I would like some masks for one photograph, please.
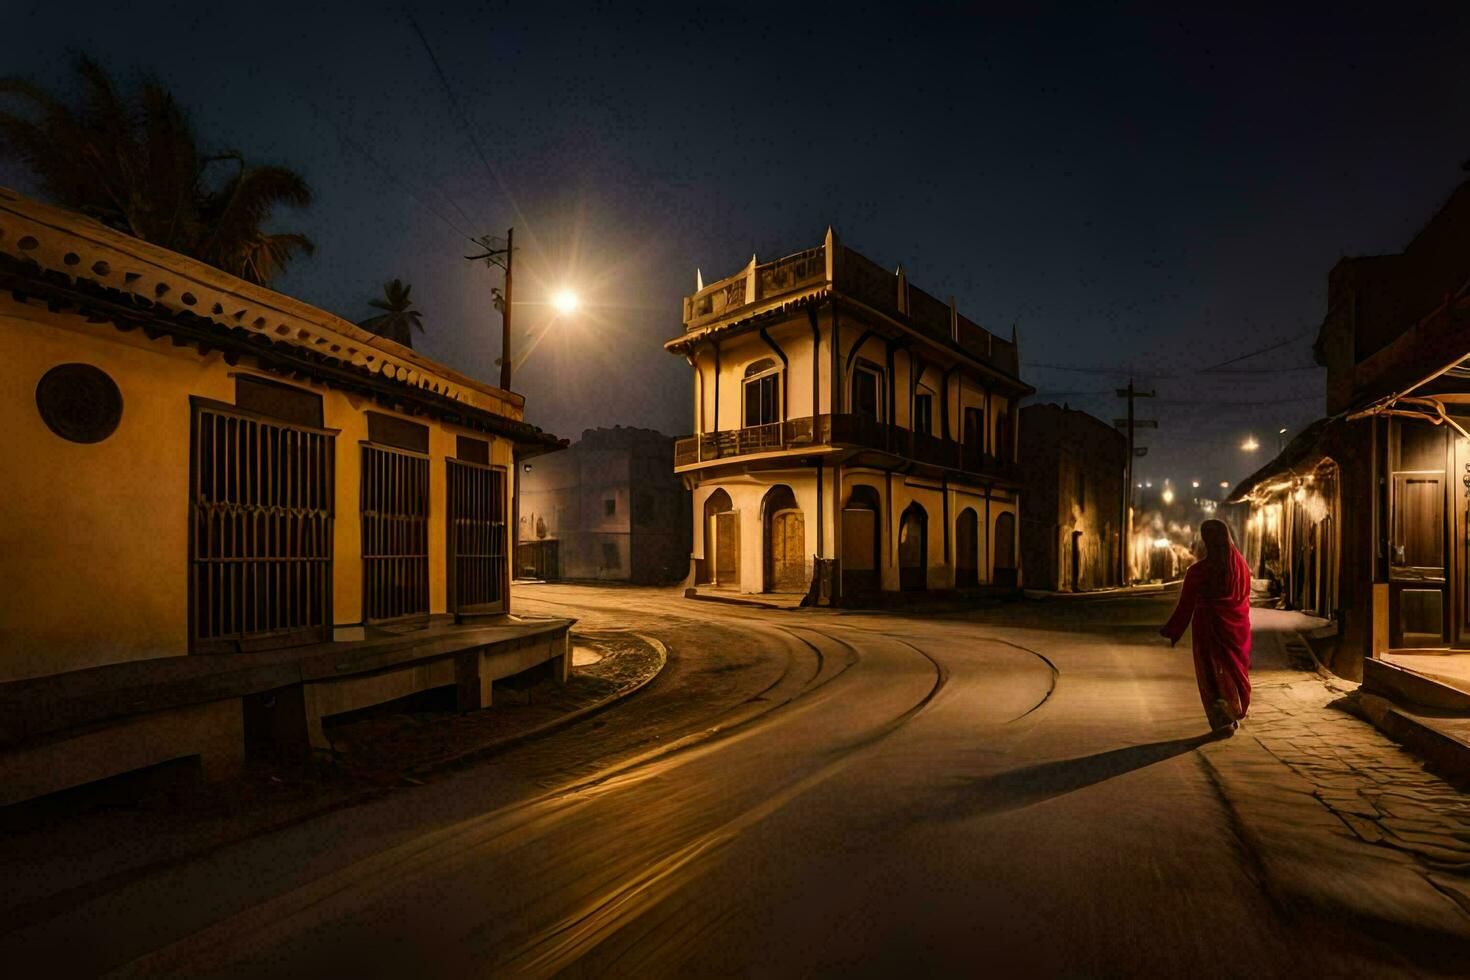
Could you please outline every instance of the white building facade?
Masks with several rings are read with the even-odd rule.
[[[883,592],[1017,587],[1020,579],[1016,402],[1035,391],[1019,378],[1016,340],[997,337],[941,301],[848,248],[829,230],[822,245],[770,263],[750,262],[740,273],[703,288],[684,300],[684,333],[664,346],[687,359],[694,371],[694,435],[676,443],[675,468],[693,492],[692,584],[698,588],[755,592],[803,592],[816,602],[849,602]]]

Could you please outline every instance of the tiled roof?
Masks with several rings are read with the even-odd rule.
[[[203,263],[120,232],[78,214],[33,200],[0,186],[0,256],[8,256],[36,270],[63,275],[77,284],[93,284],[137,298],[141,306],[166,312],[187,313],[230,331],[244,331],[276,344],[287,344],[353,367],[399,385],[517,422],[521,421],[524,397],[473,379],[329,313],[269,289],[246,282]]]

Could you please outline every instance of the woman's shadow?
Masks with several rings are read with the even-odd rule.
[[[955,820],[977,815],[1018,809],[1084,788],[1192,751],[1205,744],[1227,737],[1227,733],[1209,732],[1198,736],[1126,747],[1093,755],[1028,766],[956,785],[947,800],[930,813],[932,819]]]

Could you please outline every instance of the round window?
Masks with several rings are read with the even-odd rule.
[[[43,421],[58,436],[77,443],[95,443],[104,440],[116,430],[121,418],[123,406],[121,394],[115,382],[104,372],[95,366],[79,363],[70,363],[52,367],[40,380],[36,389],[36,402]]]

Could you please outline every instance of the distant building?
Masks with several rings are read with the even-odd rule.
[[[1327,306],[1315,346],[1317,361],[1327,368],[1327,416],[1298,434],[1279,455],[1235,489],[1228,502],[1237,506],[1244,551],[1255,572],[1284,603],[1337,621],[1340,639],[1331,667],[1347,677],[1363,676],[1369,690],[1388,673],[1425,661],[1421,651],[1470,651],[1470,645],[1470,451],[1470,287],[1470,182],[1462,183],[1400,253],[1340,259],[1328,275]],[[1470,674],[1458,657],[1436,657],[1432,671]]]
[[[694,491],[692,583],[698,587],[754,592],[808,593],[821,603],[885,591],[1017,586],[1020,568],[1017,529],[1021,484],[1016,459],[1016,402],[1034,390],[1019,378],[1017,341],[996,336],[939,299],[839,242],[830,229],[821,245],[774,261],[756,262],[684,299],[684,332],[664,344],[668,351],[688,360],[694,372],[693,435],[678,441],[674,468]]]
[[[1021,506],[1021,545],[1025,586],[1048,590],[1081,591],[1111,587],[1121,584],[1127,440],[1116,428],[1084,412],[1053,404],[1028,405],[1020,411],[1020,459],[1027,483]]]
[[[559,447],[560,441],[523,421],[523,397],[469,378],[328,313],[87,219],[0,188],[0,406],[5,422],[5,486],[0,509],[0,805],[164,762],[196,759],[206,773],[228,771],[250,745],[297,751],[331,748],[322,723],[327,717],[436,687],[453,688],[465,709],[488,705],[493,679],[550,662],[565,676],[567,621],[527,625],[509,621],[511,469],[520,456]]]
[[[580,441],[564,450],[539,457],[521,467],[516,574],[534,578],[624,581],[643,584],[668,584],[680,581],[687,573],[690,544],[690,493],[673,471],[674,439],[651,429],[616,427],[585,430]]]

